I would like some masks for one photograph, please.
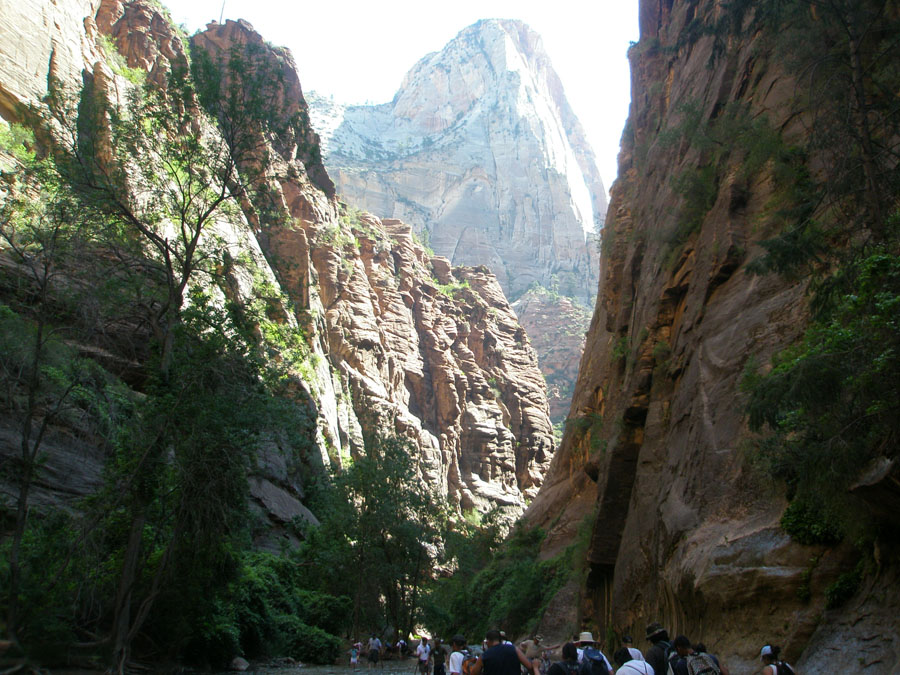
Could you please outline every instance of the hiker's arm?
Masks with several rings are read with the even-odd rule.
[[[471,667],[470,671],[470,675],[481,675],[483,665],[481,655],[476,660],[475,664]]]
[[[520,648],[516,646],[515,648],[518,659],[521,665],[525,667],[529,671],[533,671],[535,675],[539,675],[539,660],[535,658],[534,662],[528,659]]]

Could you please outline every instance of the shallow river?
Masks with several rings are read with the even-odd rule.
[[[263,667],[256,667],[252,665],[245,673],[256,673],[260,674],[275,673],[282,674],[293,673],[300,675],[415,675],[415,659],[411,658],[404,660],[389,660],[381,663],[376,667],[369,669],[364,658],[356,670],[352,668],[346,663],[339,665],[309,665],[282,667],[267,666]],[[221,675],[233,675],[235,671],[222,673]]]

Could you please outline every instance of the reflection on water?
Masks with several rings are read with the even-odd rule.
[[[391,660],[380,662],[377,667],[369,668],[364,658],[355,670],[345,661],[338,665],[306,665],[285,667],[281,666],[252,666],[244,673],[273,674],[282,674],[293,673],[300,675],[415,675],[415,659],[411,658],[404,660]],[[220,675],[233,675],[234,671],[228,672]]]

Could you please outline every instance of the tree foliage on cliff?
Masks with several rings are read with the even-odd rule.
[[[768,470],[787,481],[792,502],[782,522],[786,530],[805,543],[831,543],[858,527],[860,510],[847,491],[870,461],[880,457],[897,458],[900,366],[896,314],[900,300],[900,238],[897,225],[900,189],[900,60],[900,16],[894,3],[883,0],[744,1],[736,0],[726,5],[722,23],[733,31],[759,31],[759,39],[797,80],[796,112],[806,128],[806,143],[792,154],[804,163],[796,165],[787,199],[774,213],[780,232],[762,244],[767,252],[750,266],[757,272],[774,272],[809,281],[813,320],[800,342],[774,357],[772,371],[763,376],[751,371],[745,379],[751,428],[765,433],[760,440],[757,456]]]
[[[44,107],[31,112],[42,160],[23,154],[19,170],[4,174],[2,305],[0,323],[2,399],[10,418],[20,420],[20,483],[12,535],[0,541],[2,601],[10,637],[30,653],[67,653],[73,648],[102,655],[112,670],[123,671],[136,642],[145,652],[166,644],[164,656],[179,656],[227,600],[221,586],[247,577],[246,552],[253,518],[248,511],[248,475],[255,465],[256,448],[265,441],[302,456],[311,436],[309,409],[292,380],[292,358],[269,360],[269,312],[286,308],[236,305],[224,277],[236,257],[216,231],[216,223],[234,219],[240,206],[251,202],[274,217],[265,187],[268,158],[252,154],[262,143],[267,115],[278,116],[277,105],[244,112],[244,126],[218,135],[200,112],[194,80],[176,66],[166,87],[129,88],[125,102],[110,101],[91,85],[74,95],[54,87]],[[76,438],[105,452],[102,488],[70,512],[32,508],[28,494],[47,457],[44,440],[51,433]],[[275,642],[297,645],[316,631],[288,622],[283,629],[295,637]],[[335,640],[323,637],[316,658],[330,659]],[[282,315],[279,336],[298,328]]]
[[[353,598],[351,635],[359,635],[360,630],[392,628],[405,637],[421,622],[420,609],[423,588],[432,581],[434,568],[442,558],[442,536],[448,516],[448,509],[440,495],[421,479],[421,460],[411,453],[409,444],[396,437],[379,437],[367,441],[366,454],[355,459],[350,466],[319,487],[318,511],[323,514],[322,526],[310,532],[301,552],[317,572],[309,579],[315,589],[336,595],[347,594]]]

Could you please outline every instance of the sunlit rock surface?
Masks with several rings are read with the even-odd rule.
[[[485,20],[465,29],[441,51],[425,56],[409,71],[392,102],[374,106],[345,106],[316,96],[310,97],[313,125],[322,136],[326,165],[345,199],[374,213],[404,219],[420,233],[426,230],[433,250],[457,265],[487,265],[499,280],[508,297],[516,299],[535,281],[549,288],[555,281],[563,294],[587,300],[596,292],[596,252],[585,238],[606,213],[606,195],[590,147],[537,34],[519,21]]]

